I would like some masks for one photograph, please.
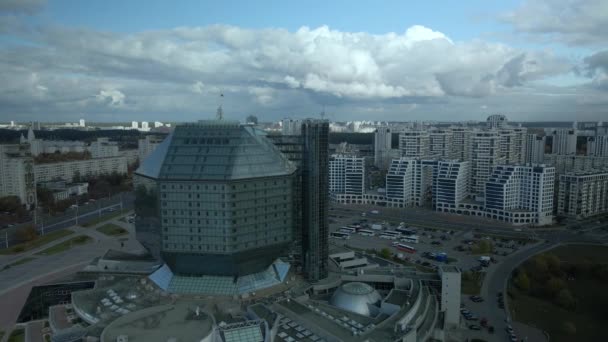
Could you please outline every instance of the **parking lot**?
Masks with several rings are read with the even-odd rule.
[[[374,250],[378,253],[384,248],[388,248],[393,255],[401,254],[411,262],[434,268],[444,263],[424,256],[431,254],[447,253],[447,263],[460,267],[463,270],[484,271],[480,264],[479,259],[481,255],[491,256],[497,262],[518,249],[521,245],[519,241],[508,238],[501,238],[497,236],[488,236],[475,232],[472,228],[459,230],[446,228],[439,226],[432,228],[428,226],[422,227],[415,225],[404,225],[409,229],[415,230],[418,237],[419,243],[403,242],[408,245],[415,248],[416,252],[411,254],[398,250],[393,244],[396,240],[381,238],[380,235],[383,231],[396,229],[400,223],[387,221],[379,209],[375,215],[372,211],[365,212],[365,216],[362,216],[363,212],[347,212],[334,208],[330,213],[330,232],[337,232],[343,227],[358,224],[364,229],[374,231],[375,236],[364,236],[358,233],[351,233],[349,240],[332,239],[332,243],[366,251]],[[489,240],[493,247],[493,252],[485,254],[475,253],[472,250],[476,243],[483,239]],[[372,230],[371,226],[382,224],[382,230]],[[492,267],[493,263],[489,263],[488,267]]]

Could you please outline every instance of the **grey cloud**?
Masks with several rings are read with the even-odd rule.
[[[0,0],[0,13],[26,14],[30,15],[38,12],[46,6],[47,0]]]
[[[454,42],[442,33],[420,26],[413,26],[401,34],[391,33],[379,35],[338,31],[323,27],[313,29],[304,27],[294,32],[278,29],[254,30],[222,25],[194,28],[183,27],[174,29],[122,34],[63,27],[15,28],[13,34],[29,44],[5,46],[0,52],[0,102],[11,104],[10,108],[0,108],[0,115],[4,117],[24,113],[31,115],[47,112],[69,116],[84,113],[109,117],[114,114],[172,116],[176,113],[201,118],[201,108],[214,108],[218,105],[217,94],[226,93],[226,112],[250,114],[265,112],[279,117],[295,112],[319,112],[323,105],[331,106],[337,113],[356,112],[355,107],[384,108],[388,111],[407,110],[410,114],[431,108],[448,108],[450,103],[462,98],[478,108],[482,99],[499,95],[508,89],[526,86],[529,82],[568,71],[569,64],[548,53],[526,52],[502,44],[480,41]]]
[[[608,42],[608,6],[608,2],[604,0],[528,0],[516,10],[506,13],[501,17],[503,21],[512,25],[517,32],[528,35],[532,38],[538,38],[546,41],[564,43],[570,45],[595,45],[600,46]]]

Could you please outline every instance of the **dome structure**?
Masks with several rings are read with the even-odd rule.
[[[366,316],[371,316],[374,312],[374,305],[379,302],[382,298],[380,294],[375,289],[369,285],[361,282],[350,282],[342,285],[335,291],[330,301],[331,304],[344,310]]]

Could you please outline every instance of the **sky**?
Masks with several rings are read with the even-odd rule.
[[[608,111],[608,0],[464,1],[286,1],[104,0],[0,0],[0,121],[76,121],[81,118],[95,122],[158,121],[171,122],[213,118],[220,103],[227,118],[240,120],[254,114],[262,121],[319,116],[323,110],[330,120],[417,121],[427,120],[448,121],[483,120],[490,114],[504,114],[512,121],[606,121]]]

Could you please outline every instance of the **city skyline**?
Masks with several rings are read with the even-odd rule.
[[[142,121],[190,121],[214,117],[209,109],[219,106],[221,93],[227,119],[240,119],[252,114],[266,122],[286,117],[310,117],[325,110],[327,118],[334,121],[368,120],[397,121],[483,121],[489,114],[502,113],[514,121],[599,121],[606,113],[607,52],[601,48],[608,40],[605,30],[607,5],[599,1],[511,1],[492,4],[476,1],[465,4],[373,4],[369,2],[295,5],[266,2],[253,6],[228,2],[204,4],[186,1],[177,6],[169,3],[115,2],[89,3],[31,0],[0,3],[0,70],[2,74],[0,121],[78,121],[81,117],[91,122]]]

